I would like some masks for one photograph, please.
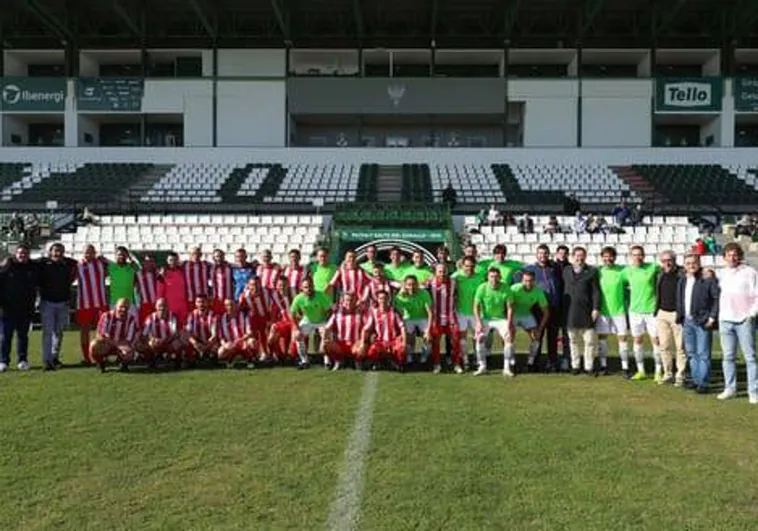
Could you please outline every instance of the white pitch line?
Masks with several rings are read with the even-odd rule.
[[[372,420],[375,400],[378,388],[378,373],[372,372],[366,375],[361,399],[354,426],[345,451],[337,488],[326,527],[331,531],[352,531],[358,528],[362,496],[365,464],[371,441]]]

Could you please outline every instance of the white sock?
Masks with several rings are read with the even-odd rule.
[[[476,356],[479,367],[486,367],[487,350],[484,342],[477,342],[476,349]]]
[[[621,368],[625,371],[629,369],[629,349],[627,341],[622,341],[624,342],[619,341],[619,354],[621,362]]]
[[[515,364],[514,351],[514,345],[511,343],[505,343],[504,345],[503,354],[504,360],[507,360],[508,364],[511,366]]]
[[[528,362],[530,365],[534,363],[539,353],[540,345],[539,341],[532,341],[529,348],[529,360]]]
[[[329,356],[325,355],[324,354],[323,359],[324,366],[326,366],[330,364],[330,360]]]
[[[655,366],[655,370],[657,374],[658,373],[662,372],[662,362],[660,354],[660,350],[659,346],[655,345],[653,345],[653,354]]]
[[[608,343],[607,339],[603,339],[598,342],[599,351],[600,365],[603,369],[607,368]]]
[[[641,344],[634,343],[633,351],[638,373],[639,372],[645,373],[644,362],[644,354],[643,345]]]
[[[305,340],[300,340],[302,341],[297,341],[297,346],[298,356],[301,362],[303,363],[307,363],[308,361]]]

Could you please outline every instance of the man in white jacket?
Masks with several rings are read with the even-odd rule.
[[[749,400],[751,404],[758,405],[758,369],[756,362],[755,318],[758,313],[758,272],[751,267],[743,264],[744,253],[739,244],[732,242],[724,246],[724,255],[726,267],[719,272],[719,278],[721,290],[719,305],[719,320],[720,338],[723,355],[723,370],[725,385],[724,391],[717,396],[720,401],[736,397],[737,391],[736,358],[738,345],[741,350],[746,363]]]

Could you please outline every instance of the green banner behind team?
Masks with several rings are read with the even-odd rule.
[[[115,77],[113,78],[77,78],[76,90],[77,109],[87,111],[106,111],[137,112],[141,111],[144,92],[144,78],[121,78]]]
[[[405,240],[413,242],[443,242],[447,240],[447,232],[443,230],[419,229],[344,229],[338,231],[338,237],[344,241],[365,241],[388,240]]]
[[[735,78],[733,81],[734,102],[735,108],[738,112],[758,112],[758,78],[752,77],[746,77],[744,78]]]
[[[63,112],[65,108],[65,102],[67,94],[67,80],[62,78],[3,77],[1,83],[0,111],[13,112],[17,111],[24,112]]]
[[[683,113],[712,112],[721,112],[723,103],[723,79],[719,77],[706,77],[702,78],[656,78],[655,83],[655,112]]]

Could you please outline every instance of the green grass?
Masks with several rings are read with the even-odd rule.
[[[758,445],[757,410],[744,399],[727,403],[650,383],[635,384],[613,377],[595,379],[560,375],[528,375],[506,382],[496,373],[476,380],[470,376],[381,373],[373,421],[372,446],[367,459],[360,528],[365,530],[588,529],[754,529],[758,518]],[[288,368],[254,371],[205,370],[152,374],[100,374],[94,369],[71,369],[52,374],[38,371],[0,375],[0,493],[0,529],[162,529],[324,529],[342,461],[359,402],[365,377],[350,370],[333,375],[317,368],[303,373]],[[75,334],[68,335],[65,349],[67,361],[78,359]],[[38,353],[39,336],[32,336],[32,353]]]

